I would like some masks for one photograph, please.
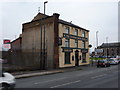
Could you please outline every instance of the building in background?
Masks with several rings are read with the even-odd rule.
[[[11,41],[8,39],[4,39],[3,42],[2,47],[2,51],[9,51],[7,50],[11,49]]]
[[[70,22],[69,22],[59,19],[59,14],[55,13],[51,16],[45,15],[41,13],[38,13],[33,19],[31,22],[28,22],[23,24],[21,37],[17,39],[12,42],[12,51],[14,51],[20,49],[21,49],[20,52],[25,55],[19,56],[23,59],[20,60],[24,62],[24,64],[31,66],[35,66],[41,69],[48,69],[59,68],[76,66],[89,64],[89,30],[84,29],[79,26],[75,25]]]
[[[111,57],[113,57],[120,56],[120,42],[115,42],[117,43],[104,43],[100,46],[97,47],[97,49],[102,49],[103,53],[102,52],[102,56]]]

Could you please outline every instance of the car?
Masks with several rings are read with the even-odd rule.
[[[120,56],[116,56],[116,58],[119,62],[120,64]]]
[[[98,60],[97,63],[97,67],[110,67],[110,64],[108,60]]]
[[[115,65],[119,63],[119,61],[115,58],[108,58],[110,59],[106,59],[108,60],[110,64],[114,64]]]
[[[11,74],[7,72],[1,72],[0,81],[0,85],[2,90],[10,90],[14,89],[14,88],[16,84],[16,82],[15,77]]]

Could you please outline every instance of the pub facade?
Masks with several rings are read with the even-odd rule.
[[[59,47],[59,67],[63,67],[76,66],[89,64],[89,46],[88,48],[89,44],[89,31],[73,24],[62,20],[59,20],[59,38],[62,39],[62,43]]]

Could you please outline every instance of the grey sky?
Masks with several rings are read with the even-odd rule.
[[[94,45],[93,46],[93,48],[96,47],[96,36],[95,38],[96,31],[99,31],[98,35],[99,37],[99,44],[97,45],[101,45],[104,42],[106,42],[106,37],[108,37],[108,42],[117,42],[118,40],[118,0],[106,0],[102,1],[100,0],[96,1],[92,0],[91,1],[85,0],[66,0],[62,1],[48,0],[48,2],[46,5],[46,13],[47,15],[51,15],[54,13],[58,13],[60,14],[60,18],[69,22],[72,21],[73,24],[79,25],[79,26],[87,29],[90,30],[90,44]],[[24,0],[19,1],[21,0],[15,1],[17,0],[11,0],[11,2],[8,2],[7,0],[5,1],[0,3],[2,6],[1,8],[0,6],[0,16],[3,16],[1,17],[0,18],[0,26],[1,24],[0,30],[3,30],[1,31],[0,32],[0,37],[3,36],[0,39],[0,43],[2,43],[2,40],[4,39],[8,39],[15,40],[15,34],[17,38],[21,32],[22,34],[22,25],[23,23],[31,21],[38,12],[38,7],[40,7],[40,12],[43,12],[43,4],[44,0],[35,0],[37,1],[30,0],[22,1]],[[1,20],[2,18],[2,22]]]

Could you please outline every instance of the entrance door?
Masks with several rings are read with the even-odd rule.
[[[75,52],[75,66],[79,66],[79,57],[78,59],[79,55],[79,51],[77,49]]]

